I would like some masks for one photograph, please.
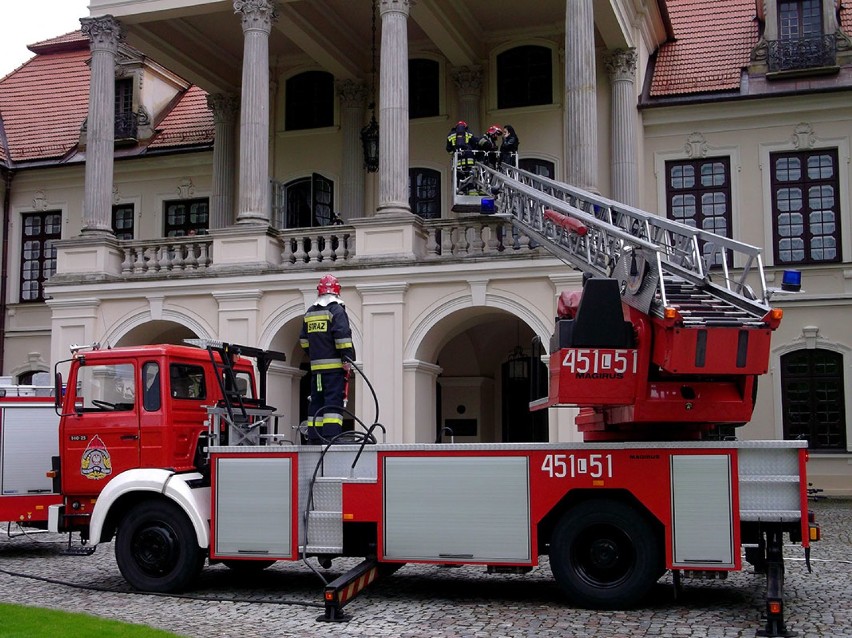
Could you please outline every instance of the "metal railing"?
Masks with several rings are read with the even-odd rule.
[[[834,34],[768,41],[767,63],[769,72],[781,72],[834,66],[836,62],[836,42]]]

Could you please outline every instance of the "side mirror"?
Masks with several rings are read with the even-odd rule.
[[[57,371],[54,376],[54,389],[55,407],[57,410],[61,410],[63,398],[63,391],[62,374]]]

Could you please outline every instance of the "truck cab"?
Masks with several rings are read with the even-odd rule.
[[[154,468],[183,473],[203,470],[203,455],[199,453],[207,432],[207,407],[221,403],[224,398],[221,359],[207,350],[187,346],[167,345],[149,345],[105,350],[77,351],[73,357],[61,402],[59,478],[66,505],[65,516],[83,525],[103,488],[122,473],[135,468]],[[253,367],[247,359],[237,357],[231,369],[241,396],[250,400],[257,395]]]

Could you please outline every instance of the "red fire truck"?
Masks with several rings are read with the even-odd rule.
[[[319,446],[301,445],[289,427],[276,427],[274,409],[265,404],[266,369],[284,354],[225,343],[74,349],[66,375],[57,374],[54,392],[58,418],[31,419],[26,409],[38,399],[0,399],[0,440],[2,448],[0,519],[80,534],[82,554],[113,538],[118,568],[130,584],[143,591],[172,592],[189,588],[207,560],[258,571],[276,562],[314,558],[324,565],[339,556],[362,557],[364,562],[325,587],[326,620],[341,620],[345,604],[375,578],[409,562],[480,565],[493,572],[523,573],[536,567],[543,555],[570,603],[593,608],[634,607],[668,569],[679,586],[682,577],[719,577],[743,568],[743,556],[767,577],[765,636],[784,636],[782,545],[785,537],[807,549],[820,531],[807,515],[806,441],[744,441],[722,435],[751,419],[757,376],[767,371],[770,338],[782,315],[769,306],[758,249],[652,216],[507,166],[500,173],[478,165],[480,188],[494,191],[497,211],[526,235],[591,275],[580,295],[564,296],[549,348],[549,392],[530,407],[578,406],[583,443],[378,443],[379,423]],[[16,483],[20,463],[48,470],[52,483],[31,472],[31,486]],[[33,426],[44,429],[40,449],[24,441]]]

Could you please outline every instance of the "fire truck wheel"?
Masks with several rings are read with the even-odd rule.
[[[639,602],[658,579],[664,562],[661,541],[647,517],[629,505],[618,501],[600,499],[582,502],[564,514],[554,529],[550,546],[550,565],[556,581],[568,595],[572,602],[587,608],[618,609],[629,608]]]
[[[271,560],[222,560],[223,564],[235,573],[242,574],[251,574],[259,572],[273,565],[277,561]]]
[[[115,548],[117,564],[122,574],[129,584],[139,590],[157,592],[176,592],[185,589],[199,574],[204,564],[205,554],[198,545],[196,535],[191,522],[177,504],[167,501],[145,501],[131,508],[119,525]]]

